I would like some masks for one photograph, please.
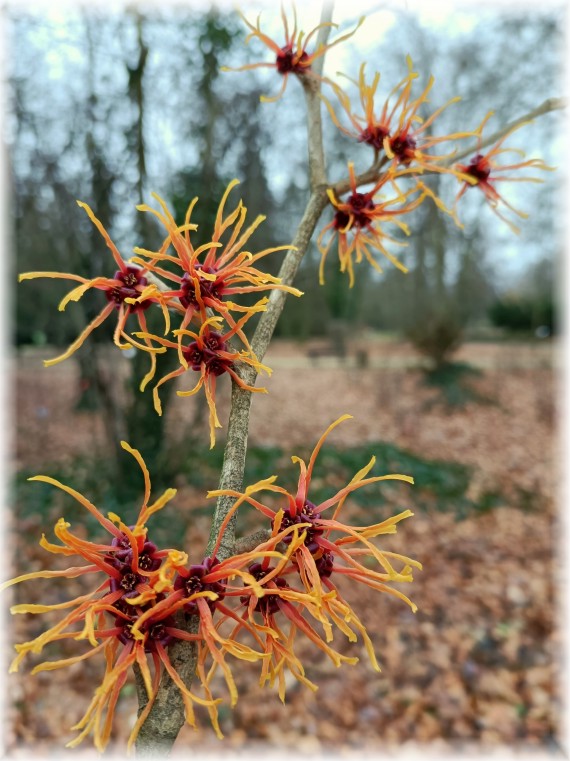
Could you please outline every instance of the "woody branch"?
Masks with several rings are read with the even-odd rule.
[[[322,133],[320,83],[317,78],[306,75],[300,78],[306,99],[308,135],[308,158],[310,183],[310,197],[289,250],[283,261],[279,274],[282,284],[292,285],[320,217],[328,202],[326,192],[327,182]],[[167,755],[185,721],[184,706],[180,691],[165,671],[152,708],[138,735],[136,746],[138,756]],[[242,489],[248,438],[251,400],[251,393],[232,382],[231,404],[226,444],[219,489]],[[251,342],[252,349],[259,361],[263,359],[284,306],[286,291],[272,290],[266,310],[262,313]],[[169,649],[170,660],[186,685],[190,688],[196,669],[197,649],[193,643],[178,640]],[[234,502],[233,498],[222,496],[217,500],[206,554],[211,553],[223,522]],[[251,538],[235,541],[235,519],[231,519],[219,545],[218,556],[220,560],[229,557],[241,546],[249,546]],[[140,713],[148,702],[141,674],[136,673],[137,693]],[[194,615],[185,622],[181,613],[177,625],[195,634],[200,620]],[[257,373],[254,367],[245,366],[240,369],[240,377],[249,385],[254,385]],[[330,30],[329,25],[320,29],[317,46],[326,44]],[[321,23],[329,22],[333,4],[328,2],[323,9]],[[322,66],[324,55],[318,61],[317,74]]]

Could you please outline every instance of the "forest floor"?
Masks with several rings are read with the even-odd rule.
[[[457,356],[458,374],[435,385],[426,385],[421,360],[408,345],[369,340],[365,354],[353,346],[345,359],[331,356],[325,343],[276,342],[265,360],[276,372],[266,383],[269,393],[254,398],[251,426],[250,478],[261,478],[282,470],[280,482],[293,488],[295,473],[290,454],[306,456],[327,425],[347,411],[355,417],[335,430],[315,472],[315,488],[330,494],[339,479],[349,478],[376,453],[380,457],[375,472],[404,472],[416,477],[416,486],[394,491],[373,490],[371,500],[347,503],[346,516],[359,526],[373,514],[388,515],[409,507],[415,512],[382,547],[420,559],[424,567],[406,593],[419,605],[415,615],[399,600],[364,589],[350,589],[348,595],[373,640],[382,672],[374,673],[361,646],[337,641],[340,651],[361,656],[359,664],[338,670],[309,643],[298,643],[309,677],[320,686],[316,694],[296,683],[288,684],[286,704],[258,687],[256,665],[236,660],[233,669],[241,696],[234,710],[223,707],[221,725],[226,739],[221,747],[204,716],[198,731],[184,727],[176,747],[206,753],[263,749],[301,754],[426,748],[440,755],[451,751],[508,748],[561,754],[560,675],[562,659],[562,631],[555,578],[561,560],[559,494],[561,471],[557,432],[558,397],[557,348],[553,343],[466,344]],[[14,409],[12,453],[18,511],[10,516],[15,573],[36,570],[53,561],[36,543],[71,503],[39,495],[23,476],[44,472],[76,486],[86,462],[99,462],[108,447],[103,424],[95,413],[73,411],[79,391],[78,366],[72,361],[44,370],[39,359],[50,352],[26,352],[14,361]],[[28,664],[5,682],[10,705],[5,740],[11,756],[53,752],[74,736],[68,729],[82,716],[103,670],[95,658],[63,670],[30,676]],[[206,546],[209,520],[205,491],[216,487],[223,431],[214,452],[186,453],[184,431],[196,422],[196,398],[173,400],[166,425],[171,448],[196,472],[178,477],[176,507],[185,518],[185,546]],[[79,580],[26,584],[16,587],[12,598],[18,602],[62,601],[86,589]],[[124,687],[116,712],[114,736],[121,748],[136,716],[134,685]],[[10,619],[10,640],[21,643],[45,629],[41,616],[23,615]],[[220,420],[228,419],[229,384],[219,384],[218,405]]]

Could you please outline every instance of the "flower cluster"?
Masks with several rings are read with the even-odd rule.
[[[426,105],[435,81],[432,75],[418,97],[412,97],[414,81],[419,77],[409,56],[407,56],[408,73],[391,91],[381,107],[376,103],[380,74],[376,72],[371,82],[367,82],[364,63],[360,68],[358,80],[352,82],[358,89],[361,113],[356,111],[348,94],[337,84],[332,85],[338,101],[351,126],[346,128],[339,119],[329,99],[321,95],[333,121],[340,131],[358,143],[364,143],[373,149],[378,178],[372,190],[363,193],[358,191],[359,181],[355,175],[353,163],[349,163],[349,175],[351,194],[344,203],[337,201],[333,190],[329,188],[329,198],[335,209],[333,220],[322,231],[318,242],[321,258],[320,281],[324,283],[324,263],[332,242],[338,238],[338,253],[341,271],[348,271],[351,287],[354,283],[353,260],[357,263],[366,259],[375,269],[380,270],[370,249],[378,250],[404,273],[408,270],[384,247],[386,240],[399,247],[405,244],[388,236],[380,227],[379,222],[396,223],[405,234],[410,235],[409,227],[396,218],[415,210],[427,197],[435,202],[439,209],[453,216],[459,225],[454,209],[450,210],[418,176],[427,173],[451,174],[463,182],[474,184],[472,176],[448,162],[454,153],[434,154],[429,151],[437,144],[479,136],[482,125],[476,130],[435,136],[431,133],[434,122],[446,108],[461,99],[453,98],[424,118],[420,115]],[[386,185],[391,185],[395,195],[387,201],[378,201],[374,196]],[[410,190],[402,191],[397,182],[401,178],[415,181]],[[329,229],[333,233],[325,244],[323,239]]]
[[[136,255],[125,261],[102,224],[87,204],[79,202],[103,237],[118,268],[113,277],[86,278],[73,274],[53,272],[30,272],[19,275],[20,281],[43,277],[73,280],[81,283],[64,297],[59,306],[62,311],[70,301],[77,301],[91,288],[103,291],[107,302],[101,311],[62,355],[44,362],[47,367],[66,359],[79,349],[90,334],[114,312],[118,315],[113,341],[119,348],[126,349],[132,346],[149,354],[152,365],[140,384],[141,392],[154,379],[156,371],[156,355],[171,349],[177,351],[180,367],[158,381],[153,391],[156,413],[163,414],[157,389],[165,382],[190,370],[201,374],[193,391],[177,392],[182,396],[193,394],[203,386],[210,412],[210,445],[215,446],[215,427],[222,427],[216,414],[215,399],[216,378],[227,372],[240,387],[253,392],[267,392],[246,383],[240,376],[239,368],[244,364],[270,375],[270,370],[258,361],[243,330],[244,324],[255,314],[266,309],[267,296],[249,306],[234,303],[233,298],[245,293],[257,293],[279,288],[300,297],[299,290],[281,283],[280,279],[259,269],[258,261],[271,253],[291,249],[288,245],[269,248],[253,254],[245,248],[249,239],[264,218],[262,214],[246,227],[247,210],[241,200],[230,213],[225,208],[230,191],[239,183],[234,179],[228,186],[218,207],[211,239],[196,248],[190,236],[198,229],[191,221],[191,214],[199,198],[194,198],[188,207],[183,225],[177,224],[163,200],[153,193],[161,210],[142,205],[136,208],[155,216],[164,228],[166,238],[157,252],[135,246]],[[152,305],[160,306],[164,316],[164,337],[149,332],[144,312]],[[165,337],[171,332],[171,313],[180,317],[180,325],[172,331],[176,342]],[[136,317],[139,329],[127,333],[127,321],[132,314]],[[234,336],[242,345],[241,350],[227,342]],[[192,322],[197,323],[197,333],[187,329]]]
[[[396,474],[367,477],[376,462],[374,457],[345,486],[323,502],[315,503],[309,499],[310,485],[317,456],[326,438],[335,427],[352,416],[344,415],[330,425],[318,441],[307,464],[297,456],[291,459],[299,464],[300,472],[297,490],[293,493],[276,484],[276,476],[260,481],[239,492],[230,489],[211,491],[208,496],[228,496],[237,499],[226,518],[225,524],[242,504],[246,503],[257,509],[270,523],[272,540],[280,539],[287,548],[286,559],[274,567],[268,557],[248,568],[266,592],[261,599],[252,585],[241,598],[247,608],[235,630],[249,626],[263,636],[263,651],[271,656],[264,666],[261,682],[277,683],[281,700],[285,694],[284,667],[301,682],[314,689],[293,649],[294,635],[300,631],[327,655],[336,666],[356,660],[339,653],[331,644],[335,628],[352,643],[361,635],[373,668],[379,670],[373,647],[364,626],[333,580],[344,577],[403,599],[415,612],[416,606],[390,583],[411,582],[413,569],[422,567],[419,562],[399,554],[379,549],[371,540],[381,535],[395,533],[398,522],[412,515],[410,509],[379,523],[365,526],[352,526],[342,521],[340,515],[350,494],[366,485],[387,480],[396,480],[413,483],[412,477]],[[280,505],[277,509],[265,504],[257,496],[261,491],[276,494]],[[313,623],[321,624],[324,638],[315,629]],[[290,626],[288,635],[282,631],[284,622]],[[262,616],[262,626],[256,623],[255,614]],[[289,644],[289,648],[283,648],[283,639]]]
[[[457,175],[464,179],[460,171],[442,163],[454,154],[434,155],[426,152],[438,144],[477,136],[481,130],[463,131],[437,136],[430,134],[435,120],[451,105],[459,101],[460,97],[455,97],[423,118],[421,113],[429,101],[429,95],[436,81],[431,75],[423,91],[413,99],[412,94],[414,81],[418,78],[418,73],[413,71],[413,62],[407,56],[408,75],[393,88],[377,114],[376,93],[381,75],[377,71],[371,83],[366,83],[365,64],[361,66],[358,80],[353,83],[358,87],[360,103],[363,113],[359,114],[354,111],[350,98],[337,84],[334,89],[340,104],[351,124],[351,129],[344,128],[327,98],[323,98],[333,121],[342,132],[358,142],[372,146],[377,160],[383,153],[384,162],[393,167],[408,168],[408,173],[437,172]]]
[[[334,186],[327,191],[334,210],[333,220],[321,230],[317,243],[321,256],[319,279],[323,285],[325,261],[332,246],[336,243],[341,272],[347,272],[351,288],[354,283],[354,265],[366,260],[376,271],[381,271],[373,251],[378,251],[404,273],[408,270],[385,245],[406,246],[404,242],[387,235],[382,228],[383,223],[395,223],[408,236],[410,228],[398,218],[415,210],[426,198],[430,198],[442,212],[451,215],[458,227],[463,227],[456,213],[457,200],[472,186],[479,186],[494,212],[515,232],[519,230],[496,209],[502,203],[522,218],[527,216],[514,208],[494,187],[494,182],[503,180],[541,182],[538,178],[497,176],[496,172],[527,168],[550,169],[542,161],[535,159],[502,166],[495,163],[496,156],[504,151],[503,140],[522,124],[509,131],[487,154],[481,153],[483,127],[492,113],[487,114],[478,128],[434,135],[434,124],[443,112],[461,98],[454,97],[440,107],[429,109],[429,97],[435,83],[433,74],[419,93],[414,93],[414,86],[419,76],[407,55],[407,74],[392,87],[383,101],[379,96],[380,73],[376,71],[370,80],[366,75],[366,63],[361,64],[357,80],[346,77],[357,90],[357,97],[353,98],[336,82],[315,73],[311,65],[332,46],[351,37],[362,22],[351,32],[310,52],[308,43],[314,34],[330,24],[321,24],[305,37],[302,31],[297,36],[297,17],[293,6],[293,31],[289,33],[289,23],[283,11],[282,16],[285,32],[285,43],[274,41],[261,31],[259,19],[255,26],[241,16],[251,32],[246,41],[256,37],[275,54],[274,62],[259,62],[226,71],[238,71],[260,67],[274,68],[284,79],[278,96],[261,100],[274,102],[283,95],[290,73],[304,81],[309,76],[315,79],[315,89],[326,106],[333,122],[340,131],[355,142],[370,146],[374,150],[372,167],[360,178],[355,174],[353,162],[349,162],[349,180],[338,185],[350,189],[350,196],[341,202]],[[450,209],[418,176],[433,173],[452,176],[461,186],[454,206]],[[457,147],[443,153],[431,152],[441,144],[458,142],[470,138],[478,139],[479,150],[468,165],[453,162]],[[344,118],[340,118],[329,98],[319,91],[322,83],[331,88]],[[375,196],[381,189],[391,185],[395,195],[387,200]],[[412,181],[405,191],[398,186],[399,179]],[[363,192],[359,187],[373,183],[373,189]]]
[[[17,604],[11,608],[13,614],[37,614],[65,610],[64,618],[34,639],[15,646],[17,653],[10,670],[16,672],[26,655],[40,655],[47,646],[67,639],[81,642],[86,649],[80,655],[40,662],[31,673],[62,668],[102,654],[106,667],[103,679],[81,720],[73,726],[80,733],[67,745],[74,748],[90,733],[98,750],[103,751],[111,735],[115,705],[132,666],[138,667],[148,699],[129,736],[130,748],[154,704],[162,672],[166,671],[182,693],[188,724],[196,726],[194,705],[205,706],[216,734],[222,737],[217,714],[222,697],[214,697],[212,682],[217,671],[223,675],[232,707],[239,697],[228,657],[261,663],[260,684],[277,685],[280,698],[285,700],[286,670],[311,689],[316,689],[294,647],[296,638],[305,637],[329,657],[336,666],[356,663],[358,658],[339,652],[332,640],[336,629],[352,643],[361,636],[374,668],[378,670],[376,657],[365,627],[332,579],[344,576],[405,600],[415,611],[415,605],[389,583],[412,581],[412,567],[422,568],[418,561],[377,548],[371,539],[395,531],[397,522],[411,515],[409,509],[381,523],[356,527],[341,522],[339,514],[351,492],[368,484],[390,479],[412,482],[410,477],[398,475],[368,477],[374,458],[346,486],[325,502],[314,504],[308,496],[316,456],[329,432],[348,416],[344,416],[331,425],[318,442],[307,465],[296,457],[302,471],[295,495],[276,485],[274,476],[257,483],[240,493],[227,490],[211,492],[209,496],[224,494],[238,498],[222,525],[213,551],[199,563],[189,564],[187,554],[175,549],[161,549],[149,538],[148,519],[174,498],[177,491],[169,489],[151,503],[151,481],[140,452],[121,442],[141,467],[145,492],[137,520],[130,526],[112,512],[106,516],[86,498],[64,483],[42,475],[31,479],[52,484],[76,499],[98,522],[109,538],[97,543],[76,536],[62,517],[53,529],[59,544],[52,543],[43,536],[39,544],[50,553],[81,558],[85,563],[62,570],[33,571],[9,580],[3,587],[34,579],[95,577],[93,590],[65,602],[54,604]],[[248,551],[219,560],[220,543],[228,521],[245,501],[255,507],[271,523],[267,539]],[[179,640],[190,641],[197,647],[196,675],[202,695],[187,687],[170,660],[167,648]],[[277,494],[283,505],[276,511],[255,498],[262,490]],[[366,557],[379,567],[373,570]]]

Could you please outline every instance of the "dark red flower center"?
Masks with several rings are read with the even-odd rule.
[[[300,57],[295,52],[292,45],[288,45],[281,48],[276,58],[276,67],[278,72],[283,75],[290,73],[301,74],[307,71],[311,66],[306,63],[310,57],[304,50]]]
[[[280,530],[283,530],[291,526],[301,524],[311,524],[309,527],[305,526],[298,531],[306,531],[306,535],[304,543],[311,553],[318,551],[319,547],[318,538],[323,534],[324,529],[319,527],[318,523],[321,517],[320,513],[317,512],[316,507],[312,502],[306,500],[302,510],[293,515],[289,509],[285,510],[282,519]],[[286,544],[290,544],[292,540],[292,535],[287,535],[282,541]]]
[[[322,556],[315,561],[316,566],[318,571],[321,578],[325,577],[330,577],[334,569],[334,557],[332,552],[326,550]]]
[[[145,652],[152,652],[156,650],[155,643],[159,643],[164,647],[168,646],[174,638],[165,629],[174,625],[174,620],[169,617],[159,622],[154,622],[150,619],[143,623],[140,628],[141,632],[146,635],[144,646]],[[127,644],[135,639],[132,630],[137,618],[143,611],[140,607],[136,612],[136,616],[127,620],[120,617],[115,618],[115,626],[119,627],[121,630],[117,637],[123,644]],[[148,604],[144,608],[148,609]]]
[[[473,177],[478,180],[478,182],[486,181],[491,173],[491,169],[489,164],[481,154],[477,154],[470,162],[464,173]]]
[[[211,331],[204,336],[202,348],[196,341],[183,348],[183,354],[186,360],[193,370],[197,371],[201,370],[202,363],[204,363],[208,372],[216,376],[221,375],[233,366],[233,362],[223,357],[219,357],[219,352],[227,350],[227,345],[220,334],[214,331]]]
[[[260,612],[265,616],[276,613],[279,609],[279,595],[275,594],[269,594],[257,599],[257,603],[254,610]],[[255,563],[249,566],[248,571],[258,582],[273,570],[273,566],[263,567],[261,563]],[[272,578],[271,582],[280,588],[284,588],[288,587],[287,581],[282,576]],[[248,604],[249,600],[249,596],[241,596],[240,601],[244,604]]]
[[[374,147],[375,150],[379,151],[383,149],[383,141],[389,134],[389,130],[379,125],[374,125],[370,127],[367,127],[363,130],[358,138],[358,142],[363,142]]]
[[[416,147],[417,144],[415,139],[408,135],[397,135],[390,140],[390,148],[397,158],[399,163],[404,164],[409,164],[413,161]]]
[[[184,590],[186,596],[190,596],[198,592],[209,591],[216,593],[218,597],[217,601],[204,598],[211,609],[214,609],[217,603],[224,599],[227,579],[222,579],[218,581],[205,581],[204,577],[208,575],[220,562],[215,558],[205,557],[201,564],[191,565],[188,570],[189,575],[178,574],[174,582],[174,590]],[[198,613],[198,606],[196,601],[189,601],[184,605],[184,609],[187,613],[194,614]]]
[[[127,644],[129,641],[134,640],[134,636],[132,633],[132,628],[134,624],[134,621],[126,621],[123,619],[119,618],[116,620],[116,624],[121,627],[121,632],[117,635],[119,640],[124,644]]]
[[[350,221],[350,216],[345,211],[337,210],[334,215],[333,223],[336,230],[345,230]]]
[[[141,269],[132,265],[126,265],[124,270],[117,270],[112,278],[122,283],[122,285],[108,288],[105,292],[106,297],[109,302],[114,302],[118,309],[123,304],[126,298],[137,298],[140,294],[140,290],[137,290],[138,285],[143,288],[148,284],[148,280],[142,273]],[[146,310],[152,303],[150,300],[145,300],[136,304],[128,304],[130,312],[142,311]]]
[[[370,212],[374,210],[375,204],[370,195],[357,192],[350,195],[346,202],[350,211],[338,210],[334,214],[333,224],[336,230],[346,230],[352,216],[352,226],[356,226],[360,228],[365,227],[370,223],[371,219]]]
[[[134,573],[130,572],[124,574],[120,582],[119,581],[119,586],[126,591],[133,591],[138,583],[141,581],[141,577]]]
[[[144,552],[139,555],[139,559],[138,564],[140,569],[148,572],[156,570],[161,564],[161,559],[153,559],[150,555]]]
[[[134,557],[132,548],[129,540],[125,533],[122,536],[113,538],[112,545],[118,549],[116,551],[107,555],[107,561],[123,573],[130,571],[134,571],[133,564]],[[153,571],[158,569],[163,561],[160,557],[156,557],[157,547],[153,542],[145,541],[141,548],[139,544],[139,559],[138,564],[140,569],[147,571]]]
[[[137,611],[137,607],[127,602],[129,598],[139,597],[139,593],[136,591],[126,592],[119,600],[117,600],[112,606],[124,614],[130,617]],[[119,617],[117,620],[120,624],[124,623],[124,619]]]
[[[202,301],[207,307],[211,301],[218,302],[221,300],[225,284],[223,280],[218,278],[211,280],[204,278],[199,278],[199,290]],[[190,306],[195,308],[199,308],[199,303],[196,294],[196,288],[194,280],[188,273],[184,273],[181,284],[181,288],[182,294],[179,298],[182,305],[186,308]],[[208,274],[215,274],[216,270],[211,267],[204,267],[200,264],[195,264],[195,270],[200,270]]]

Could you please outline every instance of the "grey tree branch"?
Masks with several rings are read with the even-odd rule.
[[[271,536],[271,531],[268,529],[260,529],[254,533],[235,540],[234,551],[237,554],[249,552],[253,550],[260,545],[260,544],[269,540]]]
[[[231,406],[226,445],[219,488],[238,490],[242,488],[248,437],[251,396],[250,392],[233,383],[232,389]],[[325,184],[312,191],[308,204],[293,241],[294,248],[289,250],[282,264],[279,275],[284,284],[289,285],[293,282],[300,263],[305,253],[317,223],[328,202]],[[251,342],[252,348],[258,359],[262,360],[268,347],[278,320],[284,306],[287,293],[280,290],[273,290],[265,311],[261,313],[260,319]],[[234,502],[233,498],[220,496],[216,504],[207,552],[211,552],[216,541],[223,521]],[[234,550],[235,515],[229,522],[220,544],[218,556],[222,559],[230,556]],[[255,369],[249,366],[244,366],[240,373],[241,378],[249,385],[255,385],[257,374]]]
[[[538,117],[556,110],[562,109],[567,106],[567,102],[561,98],[549,98],[536,108],[523,116],[512,121],[496,132],[484,139],[477,148],[479,150],[494,144],[513,129],[521,125]],[[475,148],[471,147],[455,154],[453,157],[443,164],[448,166],[463,158],[472,154]]]
[[[332,22],[334,0],[323,0],[320,21],[321,24],[330,23]],[[315,47],[315,51],[322,45],[326,45],[330,31],[330,27],[323,27],[318,31]],[[322,75],[325,56],[323,55],[314,62],[312,66],[313,71],[318,75]]]
[[[318,94],[320,83],[316,77],[308,75],[299,78],[304,90],[307,107],[308,137],[308,154],[311,195],[290,249],[285,257],[278,275],[284,285],[292,285],[301,261],[306,252],[317,223],[328,202],[326,194],[327,181],[323,145],[321,111],[321,102]],[[251,394],[233,383],[232,399],[226,446],[219,488],[239,490],[242,486],[248,435]],[[287,293],[280,290],[272,290],[266,309],[262,312],[251,342],[252,349],[259,361],[263,359],[283,308]],[[219,528],[234,500],[223,496],[217,501],[208,548],[210,552],[219,534]],[[221,543],[220,557],[228,557],[224,553],[233,551],[235,521],[231,519]],[[254,368],[247,366],[242,369],[241,377],[249,385],[254,385],[257,374]],[[319,41],[326,45],[330,27],[323,27]],[[327,19],[328,10],[324,8],[322,18]]]
[[[309,168],[311,195],[290,248],[284,259],[279,274],[283,284],[291,286],[320,217],[328,202],[326,193],[327,181],[323,146],[320,98],[318,94],[320,83],[319,78],[308,75],[300,78],[304,90],[307,106]],[[154,703],[136,741],[137,754],[141,756],[167,756],[185,720],[182,696],[168,674],[164,671]],[[251,394],[233,382],[230,415],[219,488],[241,490],[243,483],[251,402]],[[262,313],[251,342],[252,349],[261,362],[268,347],[287,296],[286,291],[272,290],[266,310]],[[197,648],[193,643],[177,640],[168,650],[171,662],[187,686],[191,685],[196,670]],[[212,552],[223,521],[234,502],[233,498],[219,497],[214,512],[207,554]],[[246,543],[235,542],[235,515],[227,527],[220,543],[218,558],[225,559]],[[146,696],[140,673],[136,674],[139,715],[146,705]],[[240,371],[241,378],[249,385],[255,385],[257,371],[245,364]],[[179,621],[178,625],[192,632],[198,631],[199,617],[193,616],[186,621]],[[331,27],[324,27],[319,36],[319,43],[325,44]],[[328,10],[326,5],[323,14],[323,21],[328,20]]]

